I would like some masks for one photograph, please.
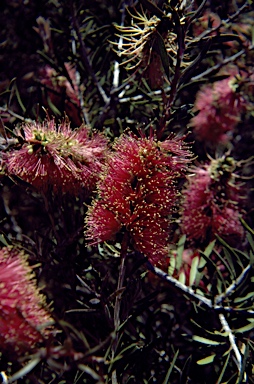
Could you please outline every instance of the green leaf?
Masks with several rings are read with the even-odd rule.
[[[230,255],[229,251],[225,248],[224,247],[224,252],[225,258],[228,263],[227,262],[228,269],[230,272],[233,278],[237,277],[236,276],[236,274],[234,266],[231,255]]]
[[[203,272],[205,267],[207,263],[207,261],[204,257],[200,257],[199,262],[197,267],[197,271],[196,275],[195,282],[196,287],[199,286],[201,280],[204,274]]]
[[[198,268],[199,272],[203,271],[203,270],[207,263],[207,260],[205,258],[201,257],[199,263]]]
[[[243,218],[240,217],[240,220],[244,227],[253,235],[254,235],[254,230],[245,222]]]
[[[233,272],[230,267],[229,260],[227,260],[227,258],[225,254],[226,251],[227,255],[229,255],[229,254],[226,248],[223,248],[224,254],[225,255],[222,255],[218,252],[215,249],[215,253],[222,263],[230,273],[233,277],[237,277],[235,275],[235,270],[233,274]],[[221,274],[219,269],[216,266],[216,272],[222,277],[221,281],[225,283],[225,279],[224,279],[222,274]]]
[[[133,343],[129,345],[123,349],[121,350],[119,354],[123,355],[124,353],[130,349],[134,349],[132,352],[139,348],[137,344],[137,342]]]
[[[239,257],[238,252],[235,248],[231,247],[228,243],[217,235],[216,236],[221,243],[222,243],[224,247],[223,249],[226,257],[229,253],[228,252],[236,257],[236,259],[241,266],[243,267],[242,260],[242,255],[240,255]],[[234,270],[234,266],[232,270],[233,276],[235,272]],[[232,258],[231,261],[229,259],[228,262],[230,262],[230,265],[232,264]],[[229,250],[228,251],[226,254],[225,249]],[[225,265],[227,265],[226,263]],[[231,256],[230,257],[231,259]]]
[[[197,363],[199,365],[204,365],[209,364],[213,362],[216,355],[217,354],[212,354],[214,355],[208,356],[205,358],[198,360]]]
[[[238,333],[242,333],[252,330],[254,327],[254,323],[252,320],[252,322],[243,327],[239,328],[240,329],[235,329],[234,332]]]
[[[179,240],[177,246],[177,250],[176,265],[175,267],[177,271],[180,269],[182,262],[182,257],[184,249],[184,247],[186,239],[186,235],[183,235]]]
[[[95,380],[97,380],[97,383],[102,383],[100,376],[92,369],[88,366],[84,364],[79,364],[78,367],[80,370],[86,373]]]
[[[185,285],[186,283],[186,276],[184,271],[180,272],[178,280],[181,284]]]
[[[169,379],[172,371],[175,365],[175,363],[179,353],[179,350],[177,350],[171,363],[165,378],[163,382],[163,384],[167,384],[169,383]]]
[[[247,361],[249,356],[249,346],[248,344],[246,345],[243,344],[242,346],[244,346],[244,349],[241,348],[241,352],[243,353],[242,367],[243,367],[238,378],[238,380],[236,384],[247,383],[246,366]]]
[[[219,377],[216,383],[216,384],[220,384],[224,375],[226,369],[229,361],[229,359],[231,355],[229,354],[228,354],[224,365],[221,372]]]
[[[172,276],[176,268],[176,261],[175,257],[170,257],[169,261],[168,272],[169,275]]]
[[[57,107],[53,104],[50,98],[51,97],[47,97],[47,102],[50,108],[54,114],[60,116],[61,114],[61,113]]]
[[[210,242],[203,253],[207,258],[211,255],[212,252],[215,245],[216,240],[212,240],[214,241]]]
[[[251,247],[254,252],[254,242],[253,238],[250,233],[247,233],[247,237],[248,241],[251,246]]]
[[[0,115],[0,136],[4,138],[5,140],[6,142],[7,140],[7,136],[5,127],[2,119]]]
[[[189,284],[191,287],[194,284],[198,270],[199,258],[199,256],[197,256],[193,258],[190,271]]]
[[[0,234],[0,242],[5,246],[9,246],[9,245],[5,238],[3,234]]]
[[[212,335],[217,335],[225,337],[228,337],[228,332],[220,332],[216,330],[214,331],[210,331],[207,329],[205,329],[200,325],[192,319],[191,320],[191,321],[193,324],[207,333],[211,334]]]
[[[226,283],[224,278],[220,270],[219,268],[218,270],[216,263],[210,258],[206,256],[204,252],[200,251],[200,252],[203,256],[204,259],[209,263],[211,263],[215,270],[217,275],[218,275],[217,283],[218,285],[220,281],[221,283],[222,284],[223,284],[225,290],[226,288]],[[224,265],[225,263],[222,258],[220,254],[215,250],[214,249],[215,254],[221,259]],[[221,292],[220,290],[217,292]],[[217,288],[219,288],[218,286]]]
[[[239,42],[240,43],[242,43],[242,41],[238,34],[220,34],[222,35],[215,36],[213,37],[213,41],[214,39],[216,43],[221,43],[230,41],[230,42],[235,40]]]
[[[210,345],[218,345],[223,344],[225,343],[215,341],[213,340],[208,339],[195,335],[194,335],[192,339],[195,341],[205,344]]]
[[[250,265],[253,266],[254,264],[254,255],[252,251],[250,251],[249,255]]]
[[[23,377],[33,370],[37,364],[38,365],[40,363],[41,359],[40,357],[36,357],[33,359],[26,365],[17,372],[11,377],[8,379],[8,383],[12,383],[17,380]]]
[[[24,114],[26,111],[26,109],[21,99],[21,97],[17,86],[15,83],[15,91],[18,102]]]
[[[243,301],[246,301],[254,296],[254,292],[249,292],[246,296],[242,297],[237,297],[234,301],[235,303],[239,303]]]
[[[155,50],[159,55],[160,56],[163,68],[168,79],[169,79],[169,71],[170,65],[168,56],[164,41],[162,37],[158,31],[156,34],[156,36],[154,41],[154,45],[153,47]]]

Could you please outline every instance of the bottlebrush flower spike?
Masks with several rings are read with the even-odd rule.
[[[206,85],[198,92],[194,106],[194,111],[198,111],[198,114],[191,119],[191,124],[194,128],[194,133],[199,140],[208,142],[213,144],[226,143],[230,140],[230,135],[240,120],[243,111],[246,105],[246,101],[241,94],[242,93],[236,91],[237,85],[237,78],[233,75],[223,80],[218,81],[211,85]]]
[[[149,50],[150,42],[152,36],[156,33],[156,29],[160,22],[159,18],[155,16],[148,18],[144,11],[141,6],[141,12],[138,12],[134,7],[135,15],[134,15],[129,12],[132,17],[134,22],[132,26],[124,26],[116,25],[117,30],[122,34],[117,36],[124,39],[124,42],[121,44],[120,49],[119,56],[126,56],[127,58],[123,64],[126,64],[130,62],[134,61],[138,58],[138,63],[131,68],[134,68],[140,64],[144,60],[146,55],[145,52]]]
[[[234,171],[236,167],[236,161],[231,157],[226,156],[218,159],[211,160],[211,163],[194,169],[194,174],[189,177],[188,183],[184,192],[181,217],[181,228],[183,233],[186,234],[188,240],[199,241],[207,243],[214,239],[216,234],[228,240],[232,237],[235,239],[243,239],[244,231],[240,221],[241,215],[239,205],[241,198],[240,186],[235,181]]]
[[[56,192],[66,192],[77,194],[84,188],[90,190],[94,187],[103,163],[107,147],[107,140],[100,134],[94,134],[89,138],[89,129],[83,126],[75,130],[71,130],[69,122],[65,120],[57,127],[54,120],[47,120],[42,123],[35,123],[25,124],[22,128],[24,135],[24,139],[22,139],[21,130],[17,128],[16,133],[23,141],[21,148],[8,152],[5,157],[7,172],[11,175],[15,175],[29,183],[38,189],[46,192],[51,188]]]
[[[10,247],[5,247],[0,250],[0,279],[1,283],[0,298],[0,349],[7,352],[18,355],[25,352],[31,352],[37,345],[45,340],[52,332],[52,319],[45,306],[45,297],[39,293],[32,271],[27,262],[23,252]]]
[[[158,141],[154,138],[140,138],[123,134],[114,144],[114,152],[110,157],[104,174],[98,185],[98,198],[94,200],[88,212],[86,220],[87,229],[86,234],[88,240],[93,244],[114,239],[117,233],[122,230],[128,231],[134,248],[145,255],[153,262],[160,260],[167,254],[167,242],[169,235],[170,216],[173,211],[179,195],[178,186],[179,179],[183,176],[192,156],[187,147],[180,138],[169,138],[163,142]]]
[[[145,77],[147,78],[152,89],[159,89],[164,85],[166,77],[169,77],[168,67],[176,65],[178,48],[177,37],[177,33],[173,32],[173,28],[165,27],[165,19],[172,25],[174,21],[171,13],[161,13],[161,17],[145,12],[141,4],[141,10],[140,12],[133,6],[134,14],[128,11],[132,18],[132,26],[125,26],[115,25],[116,29],[121,33],[115,35],[120,38],[119,43],[113,42],[113,44],[118,46],[118,52],[119,57],[127,58],[122,63],[129,70],[141,68],[144,72]],[[179,1],[175,8],[181,8],[182,5]],[[189,65],[185,61],[182,62],[183,66]],[[184,17],[181,17],[181,23],[184,23]],[[184,59],[187,57],[184,54]]]

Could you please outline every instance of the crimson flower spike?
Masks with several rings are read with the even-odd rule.
[[[49,312],[46,307],[45,298],[38,290],[31,267],[27,263],[25,254],[21,251],[10,247],[5,247],[0,250],[0,279],[1,283],[0,298],[0,350],[4,351],[12,355],[18,355],[35,350],[41,342],[47,339],[53,330],[52,326],[53,322]]]
[[[195,136],[200,140],[210,144],[226,144],[230,139],[235,128],[241,119],[241,115],[246,108],[247,102],[239,90],[239,86],[241,81],[241,77],[234,76],[234,74],[223,80],[218,81],[211,85],[210,84],[203,86],[197,94],[196,100],[194,106],[194,111],[198,111],[197,115],[192,118],[191,123]]]
[[[98,133],[91,134],[90,130],[84,126],[74,130],[71,129],[69,122],[65,120],[57,126],[54,120],[48,119],[42,123],[31,123],[23,125],[23,143],[21,148],[15,149],[6,153],[5,160],[6,168],[8,174],[17,176],[29,183],[39,190],[45,192],[51,189],[55,192],[77,194],[83,189],[89,191],[93,189],[98,179],[98,175],[101,170],[105,157],[107,149],[107,140],[102,134]],[[15,134],[22,139],[21,130],[17,129]]]
[[[244,234],[244,230],[240,220],[241,216],[241,212],[239,204],[243,197],[242,184],[236,182],[234,173],[237,163],[231,156],[224,156],[217,159],[212,159],[209,164],[197,167],[193,169],[193,173],[189,178],[185,189],[183,192],[183,197],[181,215],[181,230],[187,237],[187,239],[193,242],[208,242],[213,240],[217,234],[228,241],[233,238],[236,241],[242,239]]]
[[[171,137],[162,142],[153,137],[147,138],[123,134],[115,143],[113,147],[114,152],[110,156],[103,175],[98,185],[98,197],[94,199],[88,211],[86,222],[86,237],[91,244],[96,244],[105,241],[114,240],[117,234],[122,231],[129,234],[133,248],[148,257],[150,261],[157,263],[167,255],[167,244],[169,236],[170,217],[174,211],[179,195],[178,182],[184,175],[192,156],[187,146],[181,138]]]

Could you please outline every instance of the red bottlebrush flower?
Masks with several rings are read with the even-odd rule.
[[[22,127],[24,134],[24,142],[19,149],[8,152],[5,157],[6,167],[9,174],[17,176],[44,192],[51,188],[56,192],[61,191],[76,194],[83,188],[90,190],[94,187],[103,163],[107,147],[107,140],[100,134],[95,134],[89,138],[89,129],[82,125],[79,129],[71,130],[70,125],[67,121],[63,121],[57,128],[53,120],[47,120],[43,123],[36,123],[26,124]],[[20,129],[15,133],[22,138]]]
[[[45,297],[39,293],[32,271],[27,262],[24,253],[8,246],[0,250],[0,279],[1,283],[0,300],[0,349],[9,352],[13,352],[12,354],[20,354],[27,351],[31,351],[40,343],[48,337],[52,331],[52,326],[50,325],[53,321],[45,306]]]
[[[114,152],[110,157],[104,175],[98,185],[98,198],[93,201],[86,220],[87,228],[86,236],[93,244],[103,241],[112,240],[121,229],[128,230],[134,248],[145,255],[153,262],[162,258],[167,254],[167,244],[170,219],[178,197],[178,181],[183,175],[190,160],[191,155],[186,146],[181,139],[173,138],[160,142],[153,138],[138,138],[134,136],[128,136],[124,134],[114,144]]]
[[[78,86],[76,78],[77,74],[75,69],[71,63],[65,63],[64,65],[67,73],[71,82],[70,82],[66,76],[61,75],[54,69],[48,65],[47,65],[41,70],[39,75],[40,79],[40,83],[45,87],[43,104],[49,107],[53,112],[62,108],[64,103],[64,110],[68,117],[72,120],[74,124],[79,125],[83,123],[80,117],[80,104]],[[60,110],[58,114],[61,114]]]
[[[198,92],[194,106],[194,111],[198,111],[198,114],[191,119],[191,124],[194,128],[194,132],[197,138],[200,140],[215,144],[226,143],[230,140],[230,135],[240,120],[243,111],[246,104],[245,100],[240,93],[235,91],[235,76],[231,76],[226,79],[216,82],[212,85],[206,85]]]
[[[219,159],[212,160],[210,164],[202,167],[197,167],[194,171],[194,175],[190,176],[184,195],[182,207],[181,220],[181,228],[183,233],[186,234],[188,239],[203,242],[208,242],[214,238],[216,234],[229,240],[231,235],[240,240],[244,236],[244,231],[240,221],[241,216],[239,207],[240,195],[240,188],[235,182],[235,178],[233,172],[236,165],[233,157],[223,157]]]

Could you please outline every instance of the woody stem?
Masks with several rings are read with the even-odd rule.
[[[125,274],[125,262],[127,254],[128,244],[129,237],[127,232],[125,232],[121,246],[121,250],[119,272],[117,287],[114,311],[114,320],[115,338],[112,345],[112,360],[115,356],[116,351],[118,344],[119,337],[118,333],[121,322],[120,315],[123,286]],[[112,384],[117,384],[117,380],[116,371],[115,369],[112,373]]]

